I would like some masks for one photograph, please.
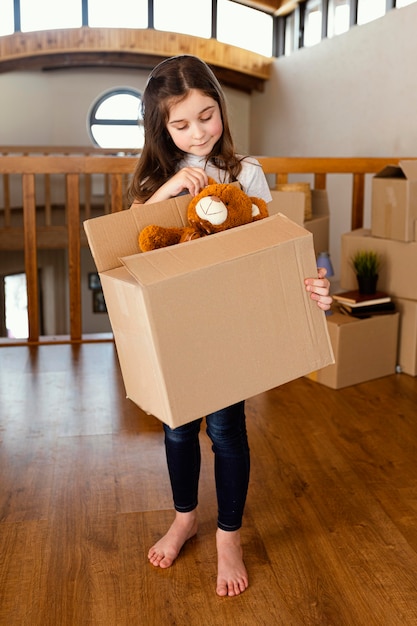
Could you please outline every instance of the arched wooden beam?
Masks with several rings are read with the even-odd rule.
[[[254,90],[263,91],[265,81],[269,79],[273,59],[211,39],[206,39],[189,35],[159,31],[151,29],[120,29],[83,27],[79,29],[67,29],[17,33],[0,38],[0,72],[21,70],[58,69],[74,67],[112,67],[150,69],[163,59],[178,54],[193,54],[203,59],[211,66],[222,83],[247,92]]]

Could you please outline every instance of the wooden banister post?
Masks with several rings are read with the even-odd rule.
[[[122,174],[113,174],[110,176],[111,196],[111,211],[112,213],[121,211],[123,208],[123,179]]]
[[[9,174],[3,174],[3,185],[4,207],[4,227],[11,227],[11,211],[10,188],[10,179]]]
[[[81,341],[82,332],[81,309],[81,290],[80,227],[80,209],[79,174],[67,174],[66,178],[67,200],[68,245],[69,277],[70,319],[70,335],[72,341]]]
[[[28,326],[29,327],[28,338],[29,343],[35,343],[39,341],[39,295],[38,274],[37,251],[36,213],[35,190],[35,176],[32,174],[22,174],[23,205],[25,270],[27,286]]]
[[[364,199],[365,178],[365,174],[361,173],[357,173],[353,175],[352,205],[351,222],[351,229],[355,230],[363,227]]]
[[[286,173],[278,173],[276,176],[276,187],[281,184],[286,184],[288,181],[288,174]]]
[[[317,172],[314,176],[314,188],[320,190],[325,190],[326,188],[326,174],[324,173],[317,174]]]

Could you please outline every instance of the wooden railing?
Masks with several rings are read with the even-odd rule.
[[[28,317],[29,335],[27,341],[22,343],[35,344],[40,342],[40,321],[38,271],[38,233],[35,177],[39,175],[46,176],[61,174],[65,177],[64,199],[66,222],[63,226],[51,226],[55,238],[65,230],[67,240],[68,256],[69,311],[70,329],[69,342],[82,342],[81,313],[81,269],[80,256],[82,225],[80,209],[80,193],[81,181],[85,175],[99,174],[106,175],[110,181],[107,199],[112,212],[126,209],[126,199],[124,191],[124,177],[131,174],[137,161],[136,157],[90,156],[2,156],[0,160],[0,174],[10,175],[19,174],[22,197],[23,219],[21,229],[23,236],[28,305]],[[11,227],[6,221],[4,228],[0,229],[0,240],[9,237],[16,238],[19,227]],[[13,342],[14,345],[23,342]]]
[[[280,157],[259,157],[266,174],[275,174],[275,184],[287,183],[289,174],[314,174],[314,189],[326,189],[328,174],[347,174],[352,176],[351,221],[351,230],[361,228],[363,224],[365,189],[365,178],[367,174],[375,174],[386,166],[396,164],[402,160],[417,157],[374,157],[342,158]]]
[[[0,146],[0,158],[6,156],[20,157],[35,156],[48,156],[52,157],[61,156],[133,156],[137,158],[140,152],[130,149],[123,149],[119,150],[80,146],[20,146]],[[12,227],[12,210],[16,203],[12,196],[11,185],[11,173],[0,168],[0,210],[3,210],[3,214],[0,218],[0,227]],[[53,183],[49,172],[38,173],[37,190],[38,194],[44,199],[41,204],[44,215],[44,224],[51,226],[52,222],[51,215],[52,211]],[[93,199],[92,180],[92,174],[85,172],[82,177],[83,185],[83,204],[85,211],[85,219],[89,218]],[[109,191],[109,173],[103,173],[103,181],[104,193],[103,200],[105,213],[109,212],[110,208],[109,202],[110,198]],[[19,207],[20,193],[17,200]],[[0,248],[2,243],[0,239]]]
[[[62,174],[65,178],[66,225],[62,226],[66,231],[68,246],[68,273],[70,318],[70,335],[65,341],[75,343],[84,341],[81,324],[80,251],[83,230],[80,206],[80,190],[82,178],[86,175],[97,174],[107,175],[110,188],[106,191],[109,210],[113,212],[127,208],[124,180],[133,172],[138,157],[82,155],[68,156],[0,156],[0,176],[16,174],[20,177],[23,215],[21,228],[24,248],[28,295],[29,336],[27,340],[18,343],[35,344],[54,341],[50,338],[40,338],[39,290],[37,268],[38,234],[35,177]],[[286,182],[292,174],[313,174],[315,188],[325,189],[329,175],[346,174],[353,177],[351,220],[352,229],[359,228],[363,225],[365,178],[367,174],[375,173],[387,165],[397,163],[400,158],[308,158],[258,157],[266,174],[273,175],[276,184]],[[0,243],[15,234],[15,229],[6,220],[0,231]],[[2,345],[11,345],[2,340]],[[6,209],[0,205],[0,211]]]

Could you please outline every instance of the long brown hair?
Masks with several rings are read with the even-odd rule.
[[[226,103],[223,91],[215,75],[206,63],[197,57],[190,55],[182,55],[169,58],[158,64],[151,73],[144,91],[142,101],[142,113],[144,124],[144,147],[136,167],[129,191],[131,199],[143,202],[153,195],[158,188],[176,173],[178,164],[184,157],[184,153],[174,143],[166,128],[169,117],[169,109],[173,101],[178,102],[189,94],[190,90],[195,89],[216,101],[219,107],[224,131],[206,159],[221,169],[225,170],[233,181],[242,169],[241,161],[236,155],[228,120]]]

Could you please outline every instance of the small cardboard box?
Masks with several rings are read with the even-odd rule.
[[[374,176],[372,182],[371,234],[375,236],[402,241],[413,241],[415,237],[415,223],[417,219],[417,160],[405,160],[396,165],[388,166]]]
[[[399,330],[398,354],[397,363],[402,372],[413,376],[417,376],[417,301],[398,298],[394,298],[395,305],[400,315]]]
[[[404,242],[376,237],[372,237],[370,229],[358,229],[342,235],[341,242],[341,263],[340,286],[348,290],[357,288],[357,280],[351,264],[352,255],[359,250],[373,250],[380,254],[382,261],[378,281],[378,289],[387,292],[392,296],[414,300],[417,300],[417,242]]]
[[[312,208],[312,219],[304,221],[305,209],[305,194],[301,192],[288,192],[271,190],[272,200],[268,205],[270,215],[281,213],[285,215],[298,224],[302,225],[306,229],[313,234],[314,247],[316,256],[323,252],[329,252],[329,235],[330,215],[327,190],[311,190]]]
[[[308,377],[328,387],[335,389],[342,388],[395,373],[396,367],[399,313],[375,316],[364,319],[360,319],[345,315],[335,310],[331,315],[327,316],[327,323],[335,358],[335,363],[309,375]]]
[[[155,223],[172,227],[184,224],[189,197],[184,196],[163,203],[132,206],[129,210],[88,220],[85,227],[90,247],[99,272],[128,397],[146,411],[173,427],[177,426],[306,374],[334,361],[325,316],[305,291],[303,279],[316,273],[312,234],[282,215],[276,215],[254,223],[196,240],[143,254],[138,253],[137,235],[146,224]]]

